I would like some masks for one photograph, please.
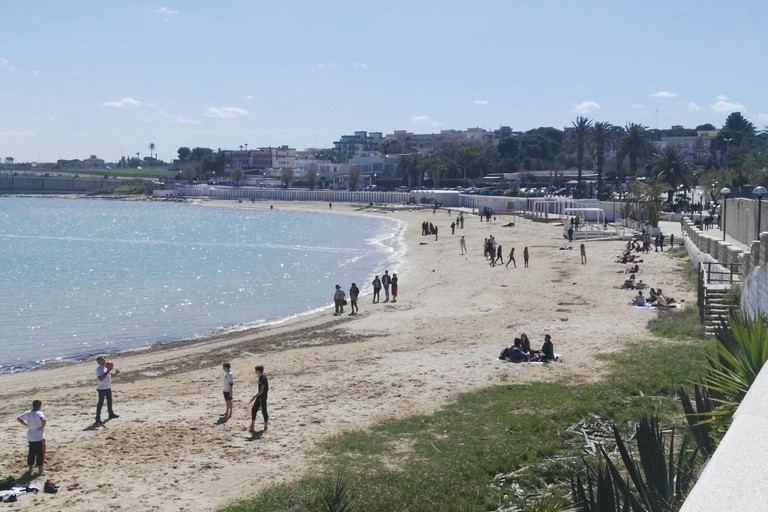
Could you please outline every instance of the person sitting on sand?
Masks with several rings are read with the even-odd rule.
[[[623,284],[620,288],[625,289],[634,289],[635,287],[635,274],[630,274],[630,275],[629,279],[625,280]]]
[[[657,291],[657,304],[661,305],[662,306],[670,306],[675,303],[675,302],[674,298],[664,296],[663,293],[662,289],[659,288]]]
[[[645,289],[647,286],[643,281],[641,278],[635,285],[635,289],[640,290]]]
[[[531,359],[536,359],[540,356],[541,352],[540,351],[532,350],[530,340],[526,334],[521,334],[521,348],[524,353]]]
[[[642,293],[642,291],[638,291],[638,295],[634,298],[631,304],[639,307],[643,307],[646,305],[645,298]]]
[[[551,337],[548,333],[545,337],[544,342],[541,349],[541,354],[539,360],[543,362],[552,362],[557,360],[557,357],[555,356],[553,344],[551,340]]]
[[[650,304],[652,304],[656,302],[658,298],[658,294],[656,290],[654,288],[650,288],[649,295],[647,302]]]
[[[630,266],[624,270],[624,273],[628,273],[632,274],[640,272],[640,269],[638,264],[635,264]]]

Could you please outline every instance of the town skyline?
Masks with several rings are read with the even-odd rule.
[[[517,132],[547,126],[564,129],[580,115],[621,126],[633,122],[660,129],[711,123],[719,129],[730,112],[739,111],[760,130],[768,124],[768,101],[760,87],[768,79],[760,23],[768,9],[764,2],[746,1],[737,10],[692,2],[669,3],[656,0],[637,5],[591,1],[557,4],[491,1],[478,5],[393,2],[377,11],[363,5],[296,3],[288,5],[259,5],[239,0],[221,3],[98,2],[76,1],[63,4],[39,4],[14,0],[4,3],[6,45],[0,52],[0,158],[13,157],[16,162],[53,162],[59,159],[83,159],[93,154],[112,162],[138,153],[148,157],[152,142],[160,160],[174,159],[178,147],[238,148],[288,145],[298,149],[330,147],[339,136],[357,131],[433,133],[477,127],[492,131],[505,124]]]

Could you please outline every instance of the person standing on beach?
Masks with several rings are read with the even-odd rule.
[[[670,249],[674,249],[674,234],[671,234],[670,237]]]
[[[529,258],[529,253],[527,245],[524,249],[523,253],[524,261],[524,267],[527,268],[528,268]]]
[[[329,209],[332,209],[332,203],[329,203]]]
[[[451,225],[452,235],[456,234],[455,233],[455,229],[456,225],[455,222],[452,222]]]
[[[385,294],[385,303],[390,302],[390,293],[391,277],[388,273],[387,269],[382,277],[381,281]]]
[[[467,253],[466,243],[465,236],[462,235],[459,241],[460,248],[461,250],[461,254],[463,255]]]
[[[435,241],[439,240],[438,239],[438,228],[435,224],[434,229]]]
[[[377,274],[372,282],[373,290],[373,298],[372,303],[378,303],[380,299],[380,292],[382,287],[382,283]]]
[[[504,265],[503,258],[502,246],[500,243],[497,247],[497,253],[496,258],[494,264],[497,260],[500,264]]]
[[[96,360],[98,366],[96,370],[98,399],[96,414],[96,423],[101,425],[101,411],[106,398],[108,413],[108,419],[114,419],[119,418],[119,415],[115,414],[113,410],[113,399],[111,389],[111,381],[112,375],[117,376],[120,374],[120,370],[116,369],[112,373],[112,368],[106,366],[106,361],[104,356],[98,356]]]
[[[224,374],[222,380],[222,389],[225,402],[225,413],[221,416],[227,419],[232,417],[233,399],[233,383],[234,385],[233,375],[231,371],[231,364],[227,362],[228,363],[223,363],[223,368]]]
[[[587,259],[586,252],[585,244],[582,243],[580,246],[581,262],[582,264],[586,264],[587,263]]]
[[[515,248],[513,247],[510,252],[509,256],[508,257],[508,261],[506,265],[507,268],[510,263],[513,263],[515,269],[516,267],[516,262],[514,256],[514,254]]]
[[[263,433],[266,433],[268,429],[268,415],[267,404],[269,385],[268,380],[264,372],[264,368],[261,364],[255,367],[255,372],[258,379],[258,384],[257,393],[249,402],[253,402],[251,413],[252,420],[250,426],[250,431],[253,432],[255,428],[255,422],[257,413],[261,410],[264,421]]]
[[[334,317],[342,314],[344,310],[343,309],[343,305],[345,296],[344,292],[338,284],[335,287],[334,299],[335,309]]]
[[[567,229],[568,237],[569,242],[573,242],[573,232],[574,234],[573,222],[569,228]]]
[[[356,315],[358,310],[358,298],[360,291],[354,282],[353,282],[349,291],[351,311],[350,315]]]
[[[392,303],[397,302],[398,284],[398,278],[396,273],[393,273],[392,276],[391,288],[392,296]]]
[[[17,420],[20,424],[27,428],[27,438],[29,447],[27,460],[28,466],[27,474],[31,474],[34,465],[38,466],[38,474],[43,474],[44,469],[45,445],[45,432],[46,419],[42,411],[42,403],[39,399],[32,402],[32,409],[19,416]]]

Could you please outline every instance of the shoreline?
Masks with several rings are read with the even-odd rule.
[[[328,300],[321,304],[280,317],[268,316],[259,320],[248,320],[211,330],[203,334],[155,341],[147,340],[140,345],[129,340],[124,342],[125,347],[117,346],[111,348],[80,351],[50,359],[36,358],[15,363],[0,364],[0,375],[33,371],[45,368],[55,368],[78,363],[92,358],[100,354],[112,357],[128,357],[136,354],[173,349],[177,346],[223,340],[240,335],[257,335],[259,331],[287,323],[296,322],[322,314],[333,307],[332,301]],[[384,217],[389,222],[395,223],[396,227],[392,233],[388,230],[381,231],[380,236],[373,238],[363,238],[367,244],[380,246],[379,252],[384,260],[382,266],[396,272],[405,256],[406,250],[403,234],[406,228],[401,220]],[[266,203],[240,203],[224,200],[203,200],[196,198],[177,202],[183,202],[193,206],[228,208],[240,210],[265,210],[269,209]],[[65,198],[70,199],[98,199],[119,200],[121,198],[92,196],[74,194],[58,195],[16,195],[12,197],[27,197],[37,199]],[[323,211],[315,205],[308,210],[326,215],[338,215],[361,216],[380,220],[383,216],[356,211]],[[361,285],[361,298],[371,294],[370,283]],[[279,210],[294,212],[306,212],[309,208],[295,207],[287,207]],[[167,202],[163,199],[146,198],[154,202]],[[123,200],[136,201],[130,197]]]
[[[123,373],[114,383],[116,412],[122,416],[95,430],[90,428],[95,407],[93,361],[0,376],[0,394],[6,406],[1,417],[0,441],[8,447],[8,455],[0,464],[0,473],[18,474],[23,467],[27,444],[14,418],[38,397],[49,420],[47,478],[82,484],[80,489],[28,498],[28,503],[55,504],[58,510],[81,512],[116,507],[132,510],[209,510],[314,470],[322,463],[317,448],[324,439],[342,432],[367,428],[379,421],[434,412],[462,393],[490,386],[549,382],[580,383],[600,379],[602,364],[595,354],[618,351],[629,342],[661,342],[647,333],[646,324],[656,313],[628,307],[631,294],[616,287],[624,278],[613,258],[624,243],[587,241],[588,265],[579,264],[579,251],[562,251],[561,231],[554,227],[520,220],[516,227],[502,228],[503,221],[486,223],[466,214],[465,228],[451,237],[447,213],[419,210],[383,214],[401,220],[406,253],[400,270],[400,292],[397,303],[371,304],[369,295],[361,299],[359,316],[332,317],[329,311],[280,325],[116,358]],[[525,331],[537,346],[545,333],[550,333],[562,362],[549,365],[518,365],[497,361],[498,352]],[[693,295],[674,271],[680,262],[661,253],[644,254],[642,279],[691,304]],[[263,364],[270,379],[270,430],[263,438],[253,439],[247,431],[250,415],[247,403],[255,387],[253,366]],[[236,382],[234,418],[224,424],[216,421],[224,407],[220,389],[221,362],[231,361]],[[482,239],[493,233],[504,247],[504,263],[510,248],[515,246],[518,268],[490,267],[482,254]],[[427,219],[440,227],[440,240],[421,236],[418,225]],[[327,211],[327,204],[273,203],[310,210]],[[106,453],[110,453],[110,471],[94,473]],[[459,255],[458,236],[466,235],[469,255]],[[531,250],[531,268],[522,268],[522,247]],[[340,204],[337,210],[352,213],[350,206]]]

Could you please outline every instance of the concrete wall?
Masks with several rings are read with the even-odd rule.
[[[123,182],[116,179],[107,179],[92,177],[74,177],[52,176],[47,177],[43,176],[9,175],[1,175],[0,180],[0,192],[10,193],[83,193],[110,190]]]
[[[754,240],[757,240],[757,223],[758,219],[757,208],[757,201],[752,199],[737,198],[727,200],[724,206],[725,216],[725,230],[728,235],[734,239],[745,245],[751,245]],[[761,204],[761,231],[768,232],[768,198],[764,198]]]
[[[723,263],[737,263],[741,264],[739,275],[743,278],[755,267],[766,263],[765,258],[755,258],[760,252],[757,248],[759,244],[755,242],[751,251],[746,251],[727,242],[723,241],[719,231],[713,232],[705,232],[695,227],[689,218],[683,218],[682,223],[682,230],[686,238],[686,247],[690,244],[710,258],[703,258],[699,261],[717,261]],[[689,254],[693,258],[693,253],[689,250]]]

